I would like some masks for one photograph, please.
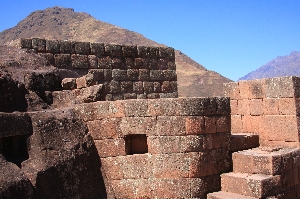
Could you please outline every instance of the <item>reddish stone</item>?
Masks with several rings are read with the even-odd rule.
[[[93,69],[97,69],[98,67],[98,60],[96,56],[97,55],[88,55],[88,62],[89,68]]]
[[[250,100],[248,99],[240,99],[242,100],[238,100],[238,114],[241,115],[250,115],[250,111],[249,107],[250,109],[249,103],[250,105]]]
[[[238,100],[232,100],[231,98],[230,103],[231,115],[237,115],[239,113],[238,110]]]
[[[279,103],[279,114],[282,115],[295,115],[297,114],[295,98],[280,98],[278,99]]]
[[[71,55],[72,67],[75,68],[88,68],[89,66],[88,57],[87,55],[73,54]]]
[[[138,53],[137,48],[137,46],[122,46],[123,56],[126,57],[137,57]]]
[[[125,117],[121,119],[120,128],[122,132],[123,135],[142,134],[147,134],[145,135],[153,134],[153,133],[155,130],[155,119],[150,117]]]
[[[123,52],[122,51],[122,47],[121,45],[111,44],[104,44],[104,53],[106,56],[115,57],[121,57]]]
[[[122,156],[126,155],[125,144],[125,142],[123,138],[117,138],[115,139],[110,139],[98,140],[94,140],[98,153],[101,158],[106,157],[118,156]]]
[[[262,115],[264,114],[263,101],[263,99],[250,99],[249,110],[250,108],[250,115],[258,115],[256,116]]]
[[[158,116],[157,119],[157,123],[156,134],[159,135],[185,135],[186,132],[185,127],[185,117],[175,116]]]
[[[294,115],[266,115],[263,120],[264,124],[264,130],[260,135],[261,139],[265,140],[280,141],[292,141],[299,142],[299,141],[298,118]]]
[[[120,125],[121,119],[119,118],[104,118],[100,120],[96,120],[87,122],[87,127],[88,125],[89,132],[92,136],[94,140],[101,139],[114,138],[123,137],[122,130],[121,132]]]
[[[205,133],[216,133],[217,131],[217,126],[216,122],[217,120],[215,116],[204,116],[205,124]]]
[[[190,158],[189,154],[185,153],[176,153],[174,154],[156,154],[152,155],[153,169],[153,174],[155,178],[175,178],[173,177],[180,178],[188,178],[189,176],[190,164]]]
[[[226,97],[230,97],[230,99],[235,100],[241,99],[240,97],[240,93],[239,86],[238,82],[231,82],[229,83],[224,83],[223,86],[224,94]]]
[[[216,119],[216,132],[230,132],[231,128],[231,119],[230,115],[225,115],[221,116],[217,116]]]
[[[194,134],[195,135],[200,134],[204,134],[205,132],[205,124],[204,117],[202,116],[194,116],[192,117],[187,117],[186,120],[186,134],[190,135]]]

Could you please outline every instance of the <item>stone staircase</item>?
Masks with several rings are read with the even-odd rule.
[[[266,198],[297,198],[298,193],[299,191],[297,187],[293,188],[299,182],[299,157],[295,154],[299,153],[299,149],[294,149],[290,148],[280,149],[252,148],[254,149],[249,149],[232,153],[233,167],[233,172],[227,173],[221,175],[221,191],[206,195],[208,199],[233,199],[237,198],[242,199],[259,198],[257,199]]]

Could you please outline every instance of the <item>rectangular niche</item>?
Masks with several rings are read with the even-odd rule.
[[[19,167],[21,167],[21,163],[29,158],[27,146],[27,137],[25,136],[12,136],[10,137],[6,137],[0,138],[0,152],[5,158],[8,162],[11,162],[15,164]]]
[[[148,153],[147,136],[144,134],[134,134],[132,135],[128,135],[125,137],[125,141],[126,153],[128,155],[139,154],[143,154]]]

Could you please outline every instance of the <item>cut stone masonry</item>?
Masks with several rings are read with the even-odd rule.
[[[173,48],[165,47],[130,46],[122,45],[84,42],[48,40],[37,38],[32,39],[21,39],[19,45],[21,48],[32,49],[42,56],[46,58],[51,64],[59,69],[62,80],[62,86],[64,90],[70,90],[84,88],[98,84],[103,84],[103,95],[101,100],[116,101],[114,100],[133,99],[174,98],[178,97],[177,84],[177,78],[175,60],[175,53]],[[55,95],[59,95],[57,92]]]
[[[178,98],[174,48],[128,46],[82,42],[49,40],[34,38],[20,40],[19,46],[34,51],[47,59],[51,64],[59,69],[61,88],[45,92],[51,97],[50,109],[36,110],[25,113],[15,112],[10,108],[10,113],[0,111],[0,172],[7,176],[6,181],[0,182],[0,197],[13,198],[11,189],[26,198],[190,198],[209,198],[213,199],[236,198],[300,198],[299,104],[300,92],[300,77],[290,77],[234,82],[224,85],[226,97],[202,98]],[[13,178],[18,180],[10,183]]]

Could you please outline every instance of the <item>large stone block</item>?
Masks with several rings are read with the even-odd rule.
[[[263,101],[263,106],[264,110],[263,110],[265,115],[279,115],[279,99],[277,98],[264,98]]]
[[[44,39],[36,38],[32,38],[32,48],[36,50],[38,51],[36,52],[45,52],[46,48],[46,40]]]
[[[100,43],[90,43],[90,46],[91,54],[96,55],[97,58],[98,56],[98,58],[102,56],[104,56],[104,44]]]
[[[71,58],[70,54],[57,54],[55,55],[54,56],[55,62],[55,66],[58,68],[71,68],[72,66]]]
[[[188,178],[189,176],[190,165],[191,159],[189,154],[187,153],[176,153],[174,154],[158,154],[152,155],[153,167],[153,174],[155,178],[175,178],[173,177],[180,178]]]
[[[31,182],[18,166],[10,162],[7,162],[4,157],[0,154],[0,165],[1,181],[1,185],[0,194],[1,198],[19,198],[30,199],[35,198],[35,190]]]
[[[190,166],[189,171],[190,169],[189,176],[192,178],[196,178],[208,176],[213,175],[218,173],[217,161],[216,160],[213,156],[210,155],[210,153],[190,153],[191,159]]]
[[[150,77],[151,81],[161,81],[165,80],[164,75],[164,71],[162,70],[150,70]],[[166,80],[172,80],[172,78],[167,79],[166,77]],[[169,73],[171,74],[167,73],[171,76],[173,74]]]
[[[0,112],[0,138],[14,136],[20,135],[24,135],[28,136],[32,135],[33,131],[32,127],[31,120],[30,116],[26,113],[18,113],[20,112],[8,113]]]
[[[115,138],[113,139],[108,139],[98,140],[94,140],[98,153],[101,158],[106,157],[120,156],[124,156],[128,153],[126,153],[125,140],[122,138]]]
[[[264,126],[264,130],[260,135],[260,136],[262,140],[283,141],[295,142],[299,142],[300,138],[299,137],[299,126],[298,128],[299,123],[299,119],[297,116],[293,115],[267,115],[263,117]]]
[[[295,92],[295,89],[297,89],[297,86],[299,81],[299,77],[296,77],[291,76],[287,77],[282,77],[266,79],[266,97],[271,98],[278,98],[276,97],[283,98],[289,98],[298,97],[298,92]]]
[[[186,134],[186,130],[185,128],[186,126],[185,121],[185,117],[177,116],[158,116],[157,119],[157,126],[155,134],[160,135],[184,135]]]
[[[89,68],[88,56],[87,55],[73,54],[71,55],[72,67],[75,68]]]
[[[242,100],[238,100],[238,114],[241,115],[250,115],[250,100],[248,99],[240,99]]]
[[[88,42],[72,42],[72,53],[74,53],[82,55],[86,55],[90,54],[90,43]]]
[[[264,116],[257,116],[245,115],[247,116],[242,116],[242,131],[240,132],[245,132],[260,135],[258,134],[263,133],[264,129],[264,125],[263,121]]]
[[[140,198],[138,197],[145,198],[150,198],[154,197],[153,192],[153,188],[154,179],[125,179],[121,180],[111,180],[111,182],[114,194],[114,197],[119,198]]]
[[[150,135],[154,133],[156,128],[155,124],[156,124],[155,118],[147,117],[125,117],[121,119],[120,125],[120,129],[122,133],[125,137],[127,135],[138,134],[143,134]]]
[[[122,47],[121,45],[111,44],[104,44],[104,52],[106,56],[115,57],[120,57],[124,54],[121,53],[123,53],[122,51]]]
[[[137,69],[128,69],[127,72],[127,78],[130,82],[131,79],[131,81],[135,81],[138,80],[139,74],[139,70]]]
[[[281,183],[280,176],[275,176],[259,174],[249,174],[251,175],[244,173],[230,173],[226,174],[222,174],[221,176],[222,182],[222,190],[225,191],[249,196],[259,198],[264,198],[268,196],[276,195],[280,190],[281,186]]]
[[[55,63],[54,54],[50,53],[38,53],[40,56],[45,58],[49,63],[50,64],[54,66],[55,66]]]
[[[158,47],[137,46],[138,53],[138,57],[143,58],[157,58],[158,54]]]
[[[231,132],[235,133],[239,133],[243,132],[243,128],[242,117],[241,115],[231,115]]]
[[[222,133],[223,132],[230,132],[231,128],[231,119],[230,115],[220,115],[222,116],[217,116],[216,119],[216,132]]]
[[[232,82],[228,83],[224,83],[223,86],[224,94],[226,97],[230,97],[230,99],[234,100],[241,99],[240,96],[239,83],[237,82]]]
[[[297,110],[296,103],[297,103],[295,98],[280,98],[278,99],[279,103],[279,114],[282,115],[297,115]]]
[[[198,152],[203,151],[203,144],[204,136],[192,135],[188,135],[190,136],[148,136],[148,152],[151,154],[162,154],[179,153],[194,152]]]
[[[250,99],[249,104],[249,109],[250,115],[254,115],[252,116],[257,115],[255,116],[263,115],[264,113],[263,99]]]
[[[97,119],[106,118],[121,117],[125,117],[124,106],[122,102],[123,101],[117,101],[113,103],[106,101],[99,101],[99,102],[83,104],[78,104],[74,105],[74,109],[81,117],[84,121],[92,121]]]
[[[139,69],[139,80],[142,81],[149,81],[150,79],[150,71],[147,69]]]
[[[134,81],[133,84],[133,92],[137,94],[143,94],[144,90],[143,89],[143,82],[141,81]]]
[[[115,138],[119,138],[123,137],[123,135],[120,127],[121,119],[122,118],[103,118],[103,119],[86,122],[90,133],[94,140],[103,139]]]
[[[153,165],[152,158],[152,157],[147,154],[133,154],[135,155],[124,156],[126,157],[121,157],[122,163],[122,168],[124,179],[142,179],[149,178],[153,177],[153,168],[152,163]]]
[[[158,56],[158,57],[162,58],[166,58],[170,60],[175,61],[175,52],[173,48],[167,47],[159,47]]]
[[[151,59],[145,58],[135,58],[134,61],[134,67],[138,69],[149,69],[149,60]]]
[[[60,53],[60,48],[59,41],[57,40],[46,40],[46,46],[45,48],[46,52],[53,53]]]
[[[98,67],[98,60],[96,56],[97,55],[88,55],[88,64],[90,69],[97,69]]]
[[[102,57],[98,58],[98,68],[101,69],[112,69],[112,67],[113,61],[111,57],[107,56],[108,57]]]
[[[138,53],[137,48],[137,46],[122,46],[123,56],[126,57],[135,57],[133,58],[137,57]]]
[[[20,48],[26,48],[31,49],[32,47],[32,39],[26,38],[20,38],[19,42],[21,42],[19,44]]]
[[[113,80],[120,81],[126,81],[127,79],[127,70],[113,69],[112,72],[112,76]]]
[[[60,51],[62,53],[67,54],[71,54],[72,52],[72,42],[70,41],[61,41],[63,40],[59,41]]]
[[[189,135],[195,135],[204,134],[205,132],[205,121],[203,116],[193,116],[191,117],[186,117],[186,134]]]
[[[149,114],[148,107],[149,101],[147,100],[129,100],[125,102],[124,103],[125,113],[126,117],[141,117],[150,116]]]

